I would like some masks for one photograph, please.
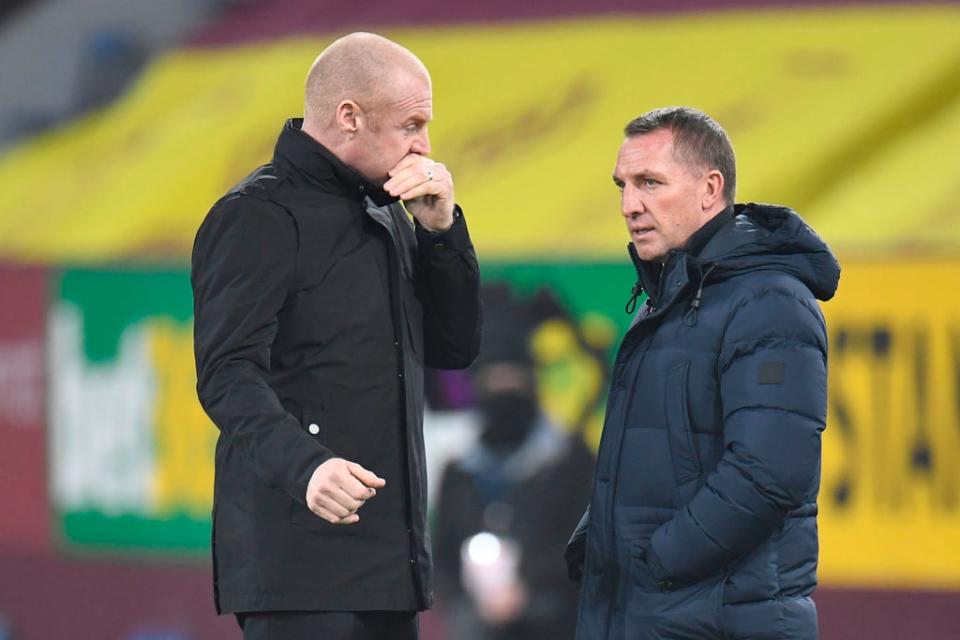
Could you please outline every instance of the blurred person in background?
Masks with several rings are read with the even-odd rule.
[[[464,456],[449,463],[443,474],[439,493],[434,540],[439,602],[449,627],[449,637],[461,640],[514,640],[570,637],[575,619],[577,593],[558,558],[588,499],[594,457],[579,436],[560,431],[541,410],[530,341],[534,327],[530,305],[514,298],[505,286],[484,288],[485,331],[481,352],[471,371],[480,430],[477,445]]]
[[[734,205],[735,161],[731,144],[721,126],[701,112],[683,107],[651,111],[628,123],[614,173],[631,242],[628,248],[639,276],[629,308],[643,291],[648,297],[621,344],[612,379],[590,506],[566,549],[571,575],[582,580],[577,639],[810,639],[818,637],[817,614],[811,595],[817,583],[818,544],[816,518],[827,387],[827,345],[824,321],[816,301],[832,298],[839,280],[839,264],[823,241],[789,208],[758,204]]]
[[[431,158],[427,128],[432,116],[431,82],[426,68],[410,51],[377,35],[357,33],[336,40],[316,60],[307,77],[304,119],[289,119],[279,136],[272,162],[256,170],[215,204],[198,231],[192,259],[198,392],[202,405],[221,433],[217,444],[213,526],[214,593],[218,613],[235,613],[246,639],[402,639],[418,637],[417,612],[432,606],[431,562],[426,531],[426,487],[423,434],[423,367],[462,368],[470,364],[479,348],[480,324],[478,264],[448,170]]]
[[[102,28],[92,35],[86,45],[80,59],[74,99],[72,109],[75,114],[82,114],[102,107],[115,100],[138,74],[149,59],[149,53],[145,43],[139,42],[134,33],[114,28]]]

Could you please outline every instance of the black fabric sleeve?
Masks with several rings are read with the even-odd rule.
[[[469,367],[479,352],[482,324],[479,288],[480,283],[478,263],[462,211],[456,207],[454,224],[449,229],[440,233],[429,232],[417,224],[416,229],[419,260],[419,296],[424,307],[425,365],[441,369],[460,369]]]
[[[277,327],[277,313],[283,305],[295,266],[298,242],[295,223],[282,208],[248,196],[234,195],[217,203],[197,233],[193,251],[191,277],[194,295],[194,343],[198,381],[197,390],[202,407],[227,440],[247,461],[251,470],[268,485],[282,488],[301,503],[305,500],[306,486],[315,468],[335,455],[306,433],[296,418],[285,410],[267,380],[271,365],[271,349]]]

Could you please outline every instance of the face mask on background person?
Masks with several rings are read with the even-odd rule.
[[[513,390],[482,394],[477,400],[477,406],[481,419],[481,441],[492,448],[503,449],[519,446],[529,434],[539,415],[539,405],[535,394],[528,391]]]

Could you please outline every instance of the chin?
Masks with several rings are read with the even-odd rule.
[[[361,173],[367,181],[374,186],[382,189],[383,186],[388,179],[388,176],[378,176],[374,177],[365,172]]]
[[[653,249],[648,245],[634,242],[633,244],[637,254],[642,261],[649,262],[658,261],[662,259],[665,254],[663,252],[659,252]]]

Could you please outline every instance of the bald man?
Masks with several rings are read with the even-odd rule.
[[[430,159],[431,79],[425,67],[410,51],[378,35],[357,33],[336,40],[316,59],[307,78],[303,119],[289,119],[280,134],[271,163],[257,169],[214,204],[198,231],[191,262],[195,305],[195,349],[200,403],[220,431],[216,449],[213,521],[214,594],[218,613],[235,613],[246,639],[400,639],[417,637],[416,613],[432,605],[430,552],[426,532],[426,486],[423,429],[423,367],[464,368],[477,355],[481,330],[477,263],[462,210],[454,203],[453,179],[443,164]]]

